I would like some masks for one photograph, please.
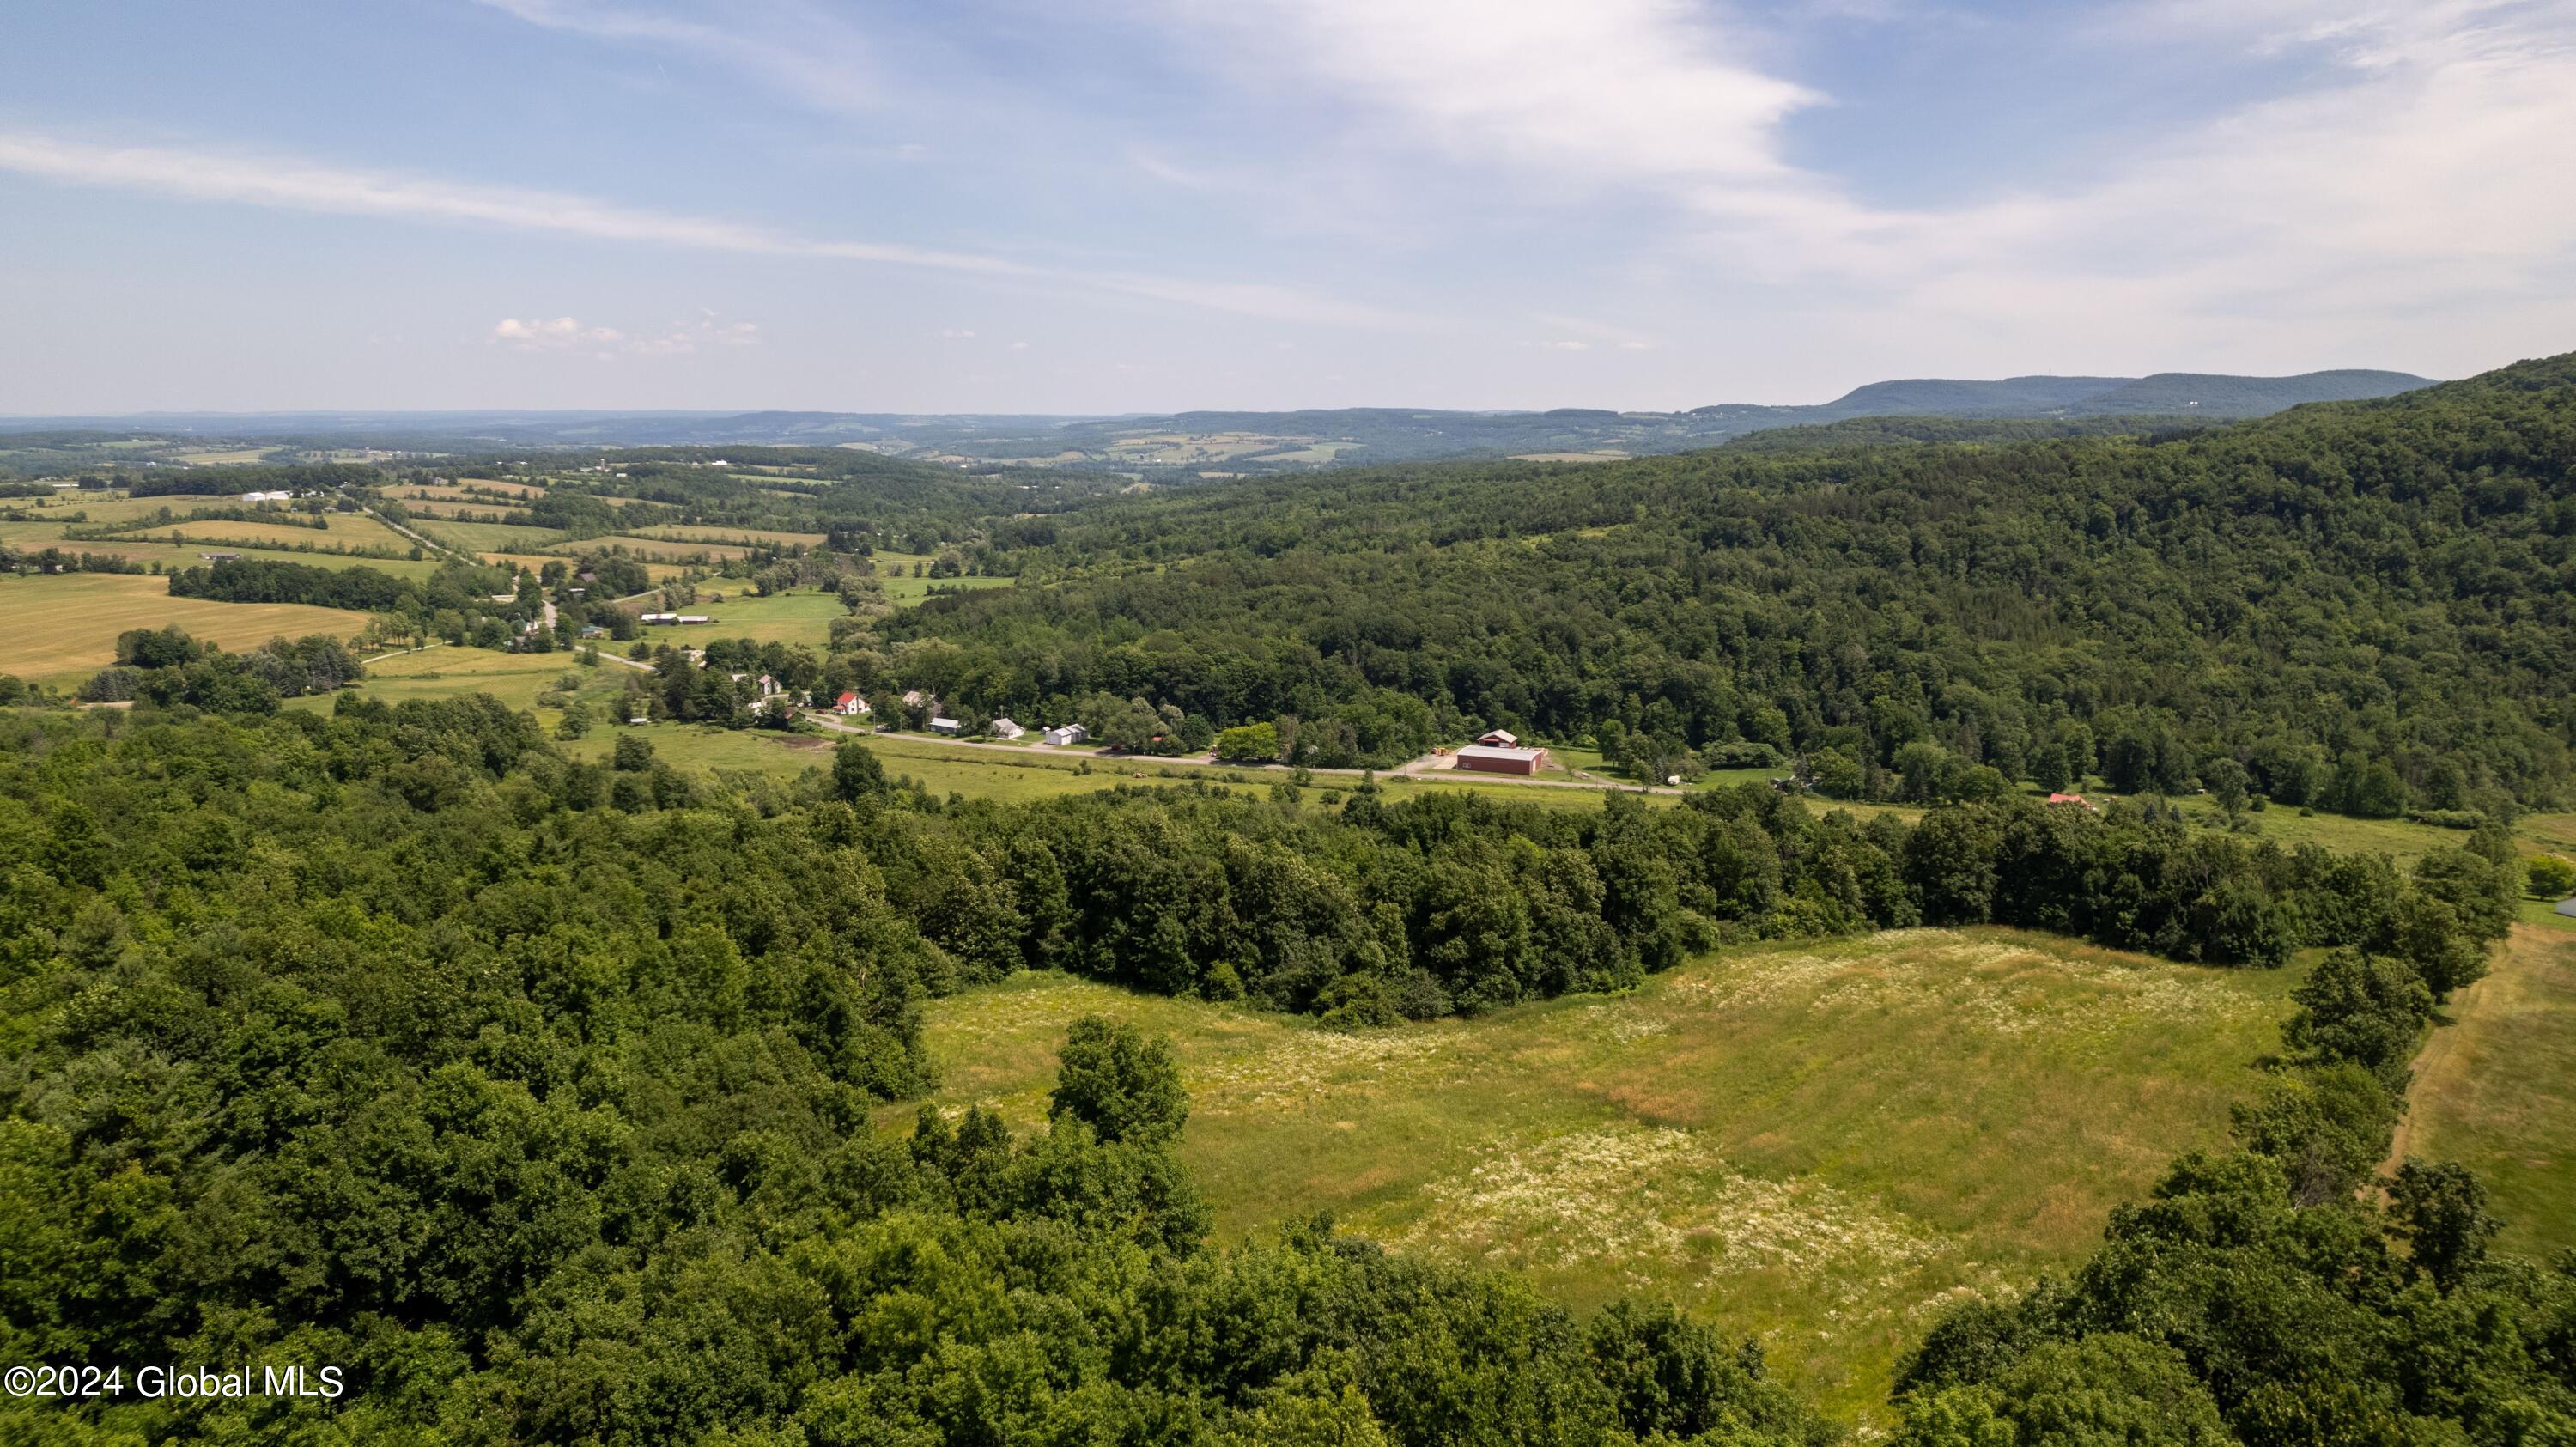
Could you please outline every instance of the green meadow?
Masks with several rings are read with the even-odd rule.
[[[2489,977],[2456,993],[2415,1062],[2415,1080],[2397,1154],[2460,1162],[2474,1170],[2491,1195],[2491,1211],[2503,1221],[2502,1245],[2541,1259],[2576,1246],[2576,920],[2548,915],[2548,923],[2524,923],[2494,959]]]
[[[1626,1293],[1665,1293],[1730,1330],[1759,1336],[1779,1370],[1847,1416],[1882,1400],[1896,1357],[1950,1301],[2008,1295],[2089,1252],[2113,1203],[2139,1195],[2176,1151],[2219,1142],[2257,1056],[2275,1048],[2295,974],[2186,967],[2015,930],[1905,930],[1865,938],[1749,948],[1691,962],[1627,996],[1571,998],[1462,1019],[1356,1035],[1234,1006],[1134,994],[1060,974],[1030,974],[931,1003],[927,1036],[941,1075],[940,1108],[987,1105],[1023,1126],[1041,1120],[1063,1029],[1084,1013],[1120,1017],[1174,1037],[1193,1098],[1184,1152],[1230,1239],[1323,1211],[1396,1249],[1523,1270],[1558,1298],[1583,1307]],[[908,1105],[884,1112],[886,1129],[908,1129]]]

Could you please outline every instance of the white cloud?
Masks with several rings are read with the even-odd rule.
[[[491,339],[531,351],[614,348],[626,342],[624,336],[614,329],[585,326],[572,316],[549,319],[530,319],[504,318],[491,329]]]
[[[1793,118],[1827,98],[1764,69],[1758,39],[1681,0],[1242,0],[1221,10],[1189,0],[1148,0],[1177,15],[1239,75],[1288,95],[1320,87],[1371,120],[1399,168],[1406,148],[1519,179],[1517,201],[1538,210],[1596,207],[1606,193],[1669,207],[1675,224],[1645,229],[1628,264],[1667,266],[1672,278],[1780,288],[1818,314],[1844,314],[1858,328],[1969,322],[2012,351],[2122,337],[2128,357],[2190,348],[2240,356],[2361,344],[2435,308],[2547,296],[2552,313],[2576,321],[2566,283],[2576,271],[2576,186],[2552,179],[2576,174],[2576,0],[2133,0],[2109,20],[2068,21],[2112,49],[2217,47],[2314,61],[2285,91],[2124,150],[2102,180],[2051,190],[2005,188],[1950,204],[1884,207],[1789,159]],[[1574,338],[1636,350],[1644,342],[1546,320]]]
[[[585,325],[572,316],[527,319],[503,318],[489,332],[489,340],[530,352],[586,352],[603,358],[614,355],[671,356],[693,353],[701,347],[746,346],[759,341],[758,324],[746,321],[727,322],[709,312],[692,321],[678,322],[648,334],[630,334],[615,328]]]
[[[808,237],[732,220],[624,206],[579,195],[331,167],[292,158],[193,148],[101,145],[30,132],[0,132],[0,169],[68,184],[111,187],[206,201],[244,203],[304,211],[484,225],[723,252],[894,265],[1095,291],[1270,319],[1366,328],[1408,327],[1419,320],[1403,313],[1271,283],[1245,283],[1031,265],[993,256],[882,243]]]

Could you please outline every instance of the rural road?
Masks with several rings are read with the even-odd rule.
[[[1200,756],[1110,755],[1059,750],[1046,745],[1022,745],[897,734],[950,748],[1000,751],[1024,758],[1035,756],[1090,760],[1109,767],[1177,765],[1190,768],[1287,773],[1283,766],[1214,760]],[[1525,787],[1631,792],[1679,795],[1688,791],[1669,787],[1649,787],[1605,781],[1543,780],[1474,773],[1475,781]],[[1422,755],[1392,769],[1375,771],[1380,779],[1417,778],[1459,773],[1444,756]],[[864,737],[882,737],[874,726],[851,726],[829,715],[809,714],[813,721],[832,731]],[[1307,771],[1311,776],[1358,780],[1372,770],[1310,767]]]

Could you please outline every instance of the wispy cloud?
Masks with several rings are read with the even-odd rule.
[[[887,243],[810,237],[727,219],[630,207],[573,194],[341,168],[285,157],[183,147],[101,145],[38,133],[0,132],[0,169],[64,183],[315,212],[475,224],[703,250],[911,267],[1101,292],[1282,321],[1368,328],[1410,327],[1419,321],[1403,313],[1269,283],[1232,282],[1030,265],[1000,257]]]
[[[2079,24],[2121,48],[2204,46],[2263,56],[2305,51],[2318,63],[2290,86],[2124,152],[2099,180],[2052,189],[2015,188],[2001,169],[1988,193],[1943,205],[1885,206],[1792,159],[1788,131],[1798,114],[1831,98],[1767,70],[1756,36],[1727,28],[1723,9],[1671,0],[1245,0],[1218,13],[1187,0],[1155,0],[1238,73],[1285,93],[1316,88],[1380,125],[1396,153],[1433,154],[1506,180],[1529,209],[1588,208],[1610,193],[1671,208],[1671,224],[1639,229],[1639,251],[1682,279],[1713,274],[1770,287],[1835,287],[1840,311],[1968,319],[1998,335],[2060,334],[2074,314],[2102,335],[2130,328],[2141,349],[2184,341],[2237,347],[2290,314],[2338,315],[2354,334],[2408,309],[2521,293],[2576,266],[2576,188],[2539,179],[2576,173],[2576,0],[2140,0]],[[1548,318],[1571,342],[1627,343]]]
[[[770,0],[730,0],[717,19],[698,19],[589,0],[476,0],[480,4],[546,29],[714,60],[817,107],[837,111],[869,111],[885,103],[875,61],[867,38],[841,20],[811,5]]]

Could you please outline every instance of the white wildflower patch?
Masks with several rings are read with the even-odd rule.
[[[1527,1268],[1599,1267],[1631,1277],[1696,1275],[1703,1290],[1730,1276],[1773,1269],[1844,1284],[1839,1300],[1880,1296],[1911,1268],[1952,1248],[1948,1240],[1900,1214],[1810,1176],[1776,1180],[1737,1173],[1692,1132],[1666,1128],[1615,1127],[1569,1133],[1530,1143],[1497,1145],[1474,1167],[1421,1188],[1428,1209],[1389,1241],[1400,1249]]]
[[[1190,1071],[1187,1080],[1196,1107],[1213,1112],[1289,1103],[1302,1104],[1358,1089],[1401,1082],[1418,1083],[1441,1070],[1440,1042],[1431,1031],[1416,1028],[1358,1033],[1317,1029],[1286,1032],[1256,1051]]]
[[[1665,993],[1677,1006],[1731,1012],[1783,1002],[1856,1013],[1935,1013],[1962,1026],[2016,1035],[2038,1030],[2095,1034],[2150,1024],[2205,1024],[2241,1018],[2266,1008],[2215,971],[2091,952],[2063,953],[2018,938],[1933,929],[1888,931],[1823,952],[1749,953],[1672,981]]]

